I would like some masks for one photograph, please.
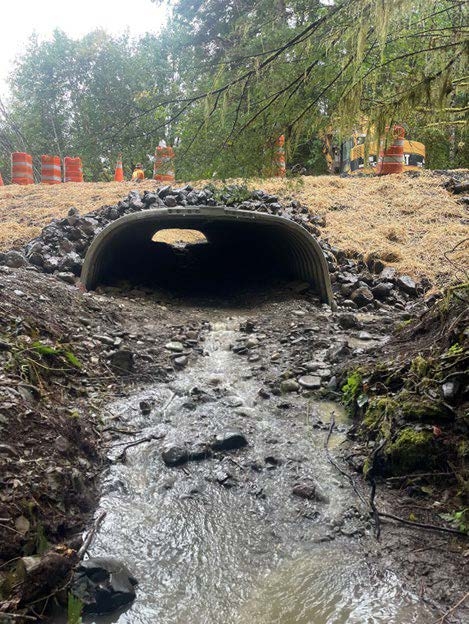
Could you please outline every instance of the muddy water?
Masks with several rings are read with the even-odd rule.
[[[347,623],[426,624],[432,619],[425,607],[402,587],[400,581],[366,553],[372,541],[367,515],[348,483],[329,465],[324,450],[325,431],[332,409],[343,430],[347,421],[338,406],[290,396],[274,402],[259,399],[260,380],[252,374],[247,363],[228,348],[237,336],[241,317],[219,318],[205,338],[204,353],[191,368],[182,371],[170,386],[158,385],[110,406],[116,426],[139,431],[134,437],[165,436],[127,450],[126,461],[113,463],[106,478],[100,507],[108,512],[90,552],[94,555],[113,556],[125,561],[140,583],[136,602],[126,612],[87,620],[95,623],[168,624],[333,624]],[[164,444],[203,441],[226,429],[235,428],[247,435],[249,446],[236,452],[175,468],[166,467],[159,456]],[[327,502],[305,501],[291,494],[294,483],[315,482]],[[154,403],[150,416],[142,416],[138,406],[143,399]],[[115,458],[123,449],[122,438],[108,453]],[[332,446],[343,441],[339,433]]]

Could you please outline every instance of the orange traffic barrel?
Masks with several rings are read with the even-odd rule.
[[[285,144],[285,138],[282,134],[277,140],[275,144],[274,172],[274,177],[284,177],[286,174]]]
[[[27,185],[34,184],[33,171],[32,158],[29,154],[21,152],[14,152],[11,156],[11,176],[12,184]]]
[[[403,127],[395,125],[393,131],[393,142],[388,148],[380,150],[376,171],[377,175],[385,175],[398,173],[402,173],[404,170],[404,144],[405,130]]]
[[[122,157],[123,156],[119,155],[116,166],[115,171],[114,181],[120,182],[124,181],[124,177],[122,161]]]
[[[153,177],[156,181],[173,183],[175,180],[174,164],[175,152],[171,146],[158,146],[155,153],[154,168],[154,173]]]
[[[51,185],[55,184],[59,184],[62,182],[61,163],[61,158],[57,156],[41,155],[41,183]]]
[[[4,186],[4,183],[0,172],[0,186]]]
[[[83,182],[83,178],[82,163],[81,158],[77,157],[76,158],[68,157],[64,157],[64,182]]]

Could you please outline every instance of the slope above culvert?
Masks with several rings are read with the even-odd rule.
[[[138,280],[139,276],[153,276],[157,278],[163,274],[177,279],[181,268],[176,266],[179,251],[164,243],[155,243],[152,239],[157,231],[174,228],[196,230],[205,236],[207,243],[191,246],[197,248],[189,262],[198,262],[202,272],[214,272],[216,279],[224,281],[232,279],[234,275],[252,272],[261,284],[263,279],[274,274],[285,279],[307,281],[325,303],[332,304],[333,298],[328,267],[323,253],[316,239],[299,225],[288,219],[279,216],[216,206],[199,206],[195,207],[159,208],[128,214],[116,220],[101,231],[91,244],[86,255],[81,277],[82,282],[87,289],[93,289],[100,285],[123,279]]]

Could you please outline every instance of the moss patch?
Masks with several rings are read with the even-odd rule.
[[[385,451],[385,455],[389,470],[392,474],[399,475],[408,474],[415,470],[432,468],[435,463],[436,458],[434,437],[431,431],[417,431],[410,427],[407,427],[400,432],[395,441],[388,446]]]

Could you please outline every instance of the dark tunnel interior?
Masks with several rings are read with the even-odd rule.
[[[286,220],[242,218],[208,218],[200,215],[177,219],[157,215],[153,220],[147,211],[141,218],[125,217],[104,230],[88,251],[81,279],[87,288],[95,288],[100,285],[117,286],[124,285],[141,286],[172,291],[177,294],[198,295],[219,295],[240,293],[245,289],[265,290],[274,285],[299,280],[309,282],[324,301],[328,301],[329,277],[325,263],[316,241],[304,229],[300,232],[284,223]],[[169,228],[188,229],[200,231],[206,240],[194,243],[172,244],[152,240],[155,233]]]

